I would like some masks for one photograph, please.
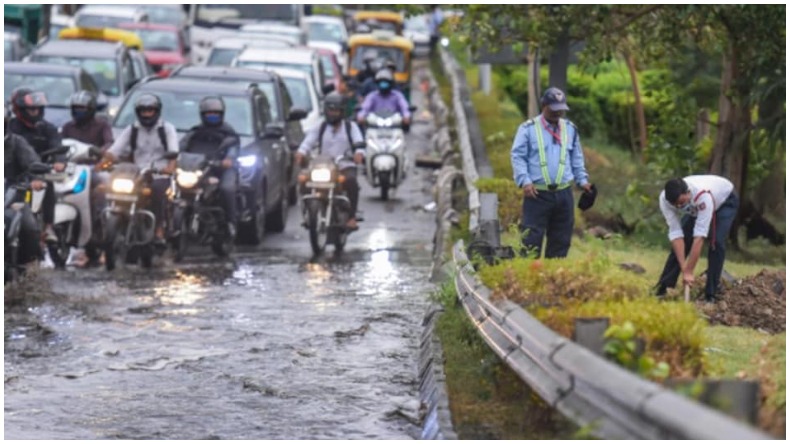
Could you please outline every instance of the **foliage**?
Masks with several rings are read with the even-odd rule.
[[[604,352],[622,366],[627,368],[645,377],[653,379],[665,379],[669,374],[670,369],[666,362],[661,362],[657,363],[652,357],[646,356],[638,350],[636,329],[631,321],[627,321],[622,325],[613,325],[608,328],[604,335],[608,339],[605,345]]]

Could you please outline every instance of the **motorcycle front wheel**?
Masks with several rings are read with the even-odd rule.
[[[122,216],[115,214],[110,214],[107,219],[104,231],[104,236],[105,267],[107,271],[115,270],[117,257],[126,258],[125,237],[125,226]]]
[[[314,254],[317,255],[321,254],[325,250],[327,239],[327,226],[322,214],[322,205],[311,205],[308,210],[308,227],[311,246]]]

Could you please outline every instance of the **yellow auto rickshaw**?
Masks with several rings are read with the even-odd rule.
[[[350,37],[348,42],[349,48],[349,63],[348,76],[354,79],[359,72],[365,68],[364,59],[364,54],[370,51],[375,51],[377,55],[376,59],[384,66],[392,65],[396,88],[405,95],[407,100],[410,101],[410,85],[411,63],[414,46],[410,40],[385,31],[379,31],[369,34],[357,34]]]
[[[379,30],[384,30],[391,31],[400,36],[403,36],[403,30],[404,18],[400,13],[389,11],[360,11],[354,14],[353,19],[355,26],[365,25],[369,28],[368,32]]]
[[[127,47],[141,51],[143,48],[143,43],[139,36],[132,32],[118,29],[108,28],[86,28],[72,27],[61,30],[57,36],[61,39],[96,40],[111,41],[121,42]]]

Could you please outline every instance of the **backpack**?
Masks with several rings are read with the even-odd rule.
[[[319,155],[321,152],[322,144],[323,140],[323,136],[328,125],[325,119],[321,124],[319,131],[318,145],[318,149]],[[347,119],[343,119],[343,120],[345,126],[346,134],[348,138],[350,150],[354,151],[353,150],[354,143],[351,137],[351,122]]]
[[[137,148],[137,141],[138,137],[139,129],[136,125],[132,125],[132,128],[130,138],[131,155],[133,159],[133,157],[135,152]],[[161,142],[164,148],[167,153],[168,149],[167,139],[165,131],[164,124],[156,128]]]

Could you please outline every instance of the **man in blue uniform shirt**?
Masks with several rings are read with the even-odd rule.
[[[551,87],[541,97],[542,113],[519,126],[513,143],[511,157],[515,182],[523,190],[522,219],[520,228],[523,234],[523,246],[522,255],[528,254],[540,257],[543,238],[547,237],[545,258],[566,258],[570,246],[574,220],[574,204],[571,186],[572,181],[587,192],[591,192],[591,185],[584,164],[584,158],[576,126],[563,117],[568,108],[565,94],[559,88]]]

